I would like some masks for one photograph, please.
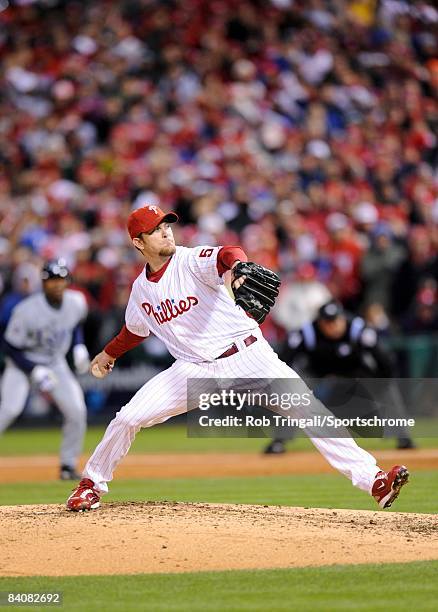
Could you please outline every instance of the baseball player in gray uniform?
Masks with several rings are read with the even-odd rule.
[[[63,415],[63,438],[60,453],[61,464],[60,478],[64,480],[77,479],[76,465],[82,446],[86,425],[86,407],[82,390],[66,360],[66,355],[72,345],[75,370],[79,375],[88,371],[90,361],[88,351],[84,343],[81,324],[87,315],[87,306],[85,298],[80,292],[67,289],[69,272],[63,260],[47,262],[42,269],[42,290],[20,302],[14,309],[4,335],[4,349],[6,356],[6,367],[1,381],[0,398],[0,435],[20,415],[24,408],[31,386],[35,386],[40,392],[50,395]]]

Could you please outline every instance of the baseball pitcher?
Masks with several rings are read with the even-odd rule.
[[[173,416],[187,411],[187,380],[192,378],[203,379],[299,379],[298,375],[280,359],[263,337],[259,327],[274,303],[280,282],[277,274],[249,261],[241,248],[232,246],[187,248],[175,245],[171,224],[179,219],[175,213],[166,213],[155,206],[146,206],[132,212],[128,219],[128,229],[133,245],[144,257],[145,267],[133,284],[126,311],[125,324],[121,331],[92,361],[91,370],[99,378],[110,373],[118,357],[141,342],[152,333],[162,340],[176,360],[171,367],[149,380],[117,414],[108,427],[103,438],[86,465],[82,479],[67,501],[67,509],[75,511],[95,509],[100,506],[100,496],[108,491],[107,483],[112,480],[114,470],[128,451],[139,429],[161,423]],[[409,477],[405,466],[394,466],[388,473],[378,469],[375,458],[356,445],[352,437],[330,439],[312,436],[312,442],[332,466],[349,478],[354,485],[373,495],[381,507],[389,507]],[[228,280],[236,302],[231,300],[225,284]]]

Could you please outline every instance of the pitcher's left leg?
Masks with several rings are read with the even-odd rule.
[[[373,456],[358,446],[345,428],[342,432],[343,437],[336,438],[328,437],[323,437],[324,432],[316,427],[312,428],[307,427],[303,430],[318,450],[333,467],[351,480],[353,485],[371,494],[373,483],[379,469]],[[259,340],[245,350],[228,359],[224,359],[222,366],[230,370],[229,376],[259,379],[295,379],[299,387],[295,390],[301,392],[308,389],[304,382],[293,369],[283,362],[264,339]],[[331,414],[313,394],[310,390],[311,406],[303,406],[291,407],[290,416],[297,418],[304,418],[316,415]]]
[[[312,443],[331,465],[345,476],[350,479],[353,485],[371,494],[373,484],[376,476],[380,469],[377,465],[376,460],[372,455],[357,445],[356,441],[351,437],[335,438],[309,437]]]

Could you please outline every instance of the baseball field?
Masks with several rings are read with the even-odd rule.
[[[406,462],[411,472],[410,483],[390,510],[379,511],[373,499],[353,488],[348,480],[334,472],[306,439],[295,439],[286,455],[262,456],[263,439],[187,439],[184,426],[161,426],[140,432],[132,450],[121,465],[100,510],[88,513],[68,513],[63,506],[73,484],[57,481],[59,430],[9,430],[0,442],[0,591],[26,592],[61,591],[65,610],[295,610],[380,610],[435,609],[438,592],[438,526],[436,518],[438,495],[438,451],[435,439],[422,438],[419,450],[395,451],[391,440],[362,440],[360,445],[373,450],[383,468]],[[84,461],[101,437],[102,429],[91,428],[87,434]]]

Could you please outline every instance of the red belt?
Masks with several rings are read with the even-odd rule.
[[[238,347],[234,342],[229,349],[228,349],[222,354],[218,357],[215,359],[220,359],[228,357],[233,355],[239,351]],[[251,335],[246,338],[243,341],[246,347],[250,346],[252,344],[257,341],[257,337]]]

